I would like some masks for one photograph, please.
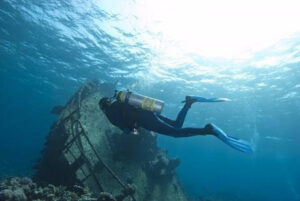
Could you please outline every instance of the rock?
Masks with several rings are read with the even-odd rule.
[[[25,194],[25,193],[22,188],[17,188],[17,189],[13,191],[12,198],[12,200],[17,201],[26,201],[27,199],[26,195]]]
[[[31,179],[27,177],[22,178],[20,180],[20,184],[23,185],[29,185],[33,183]]]
[[[20,185],[20,178],[16,177],[15,177],[8,179],[8,180],[7,184],[11,186],[15,187]]]
[[[71,199],[71,200],[75,200],[79,199],[79,197],[75,192],[71,192],[70,191],[69,196]]]
[[[46,196],[45,196],[47,201],[51,201],[56,199],[54,199],[55,197],[55,195],[50,193],[51,194],[46,194]]]
[[[25,193],[26,194],[30,194],[32,190],[30,186],[28,185],[23,185],[22,188]]]
[[[3,190],[7,189],[7,186],[5,184],[1,183],[0,186],[0,192]]]
[[[86,191],[87,190],[82,187],[78,185],[74,185],[72,188],[72,192],[73,190],[76,194],[81,195],[83,195]]]
[[[7,201],[12,199],[13,197],[13,191],[8,189],[7,189],[0,191],[0,201]]]
[[[56,193],[56,187],[54,185],[50,184],[47,186],[49,193],[54,194]]]
[[[82,196],[78,195],[75,191],[68,191],[66,187],[60,186],[57,187],[51,184],[44,186],[37,186],[31,179],[27,178],[11,178],[5,180],[0,183],[0,186],[2,186],[2,190],[0,192],[0,201],[56,201],[60,200],[71,201],[94,201],[97,199],[92,196],[86,188],[83,188],[82,191],[85,194]]]
[[[20,180],[21,182],[20,178],[11,178],[6,180],[1,183],[0,200],[1,201],[10,201],[8,200],[15,201],[26,201],[27,199],[26,195],[21,185]]]
[[[31,189],[32,190],[37,188],[37,187],[36,183],[33,182],[30,184],[29,185]]]

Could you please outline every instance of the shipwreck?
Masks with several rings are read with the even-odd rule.
[[[176,174],[175,170],[179,163],[179,159],[169,159],[167,153],[157,146],[157,135],[145,130],[140,130],[138,135],[124,135],[122,131],[110,124],[99,108],[98,103],[99,99],[105,96],[111,96],[114,91],[114,85],[103,83],[96,81],[91,81],[84,84],[70,99],[64,107],[56,107],[52,112],[59,114],[58,120],[52,126],[46,140],[45,146],[40,159],[36,165],[36,172],[33,179],[39,183],[48,183],[56,185],[70,186],[79,185],[87,188],[96,195],[111,195],[111,199],[129,201],[129,200],[144,201],[187,201],[187,198]],[[98,200],[110,200],[105,198],[101,199]]]

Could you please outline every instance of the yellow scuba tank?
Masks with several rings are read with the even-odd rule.
[[[119,91],[116,96],[119,101],[133,106],[137,108],[141,108],[142,109],[160,114],[163,108],[164,104],[164,102],[163,101],[152,98],[128,91]]]

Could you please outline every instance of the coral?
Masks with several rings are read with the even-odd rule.
[[[55,186],[51,184],[44,186],[39,186],[30,179],[26,177],[22,178],[15,177],[11,178],[5,180],[0,183],[0,201],[95,201],[98,199],[90,193],[89,193],[88,189],[84,188],[80,186],[74,186],[71,190],[67,190],[67,188],[62,186]]]

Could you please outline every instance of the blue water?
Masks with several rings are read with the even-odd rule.
[[[0,0],[0,177],[32,174],[32,167],[39,156],[49,129],[57,117],[50,114],[51,107],[58,105],[65,104],[70,97],[86,80],[97,79],[107,82],[118,82],[118,89],[130,89],[165,101],[164,115],[175,117],[186,94],[200,95],[206,97],[227,97],[234,101],[226,103],[202,104],[194,104],[188,115],[184,126],[202,126],[209,122],[213,122],[231,134],[252,142],[256,153],[248,155],[235,151],[213,137],[197,137],[182,139],[175,139],[164,136],[159,137],[159,145],[167,150],[170,156],[177,156],[181,158],[181,164],[177,172],[188,195],[192,197],[214,195],[224,196],[224,200],[244,200],[300,201],[300,149],[298,144],[300,139],[300,27],[293,23],[295,10],[288,10],[291,20],[278,12],[285,8],[274,4],[274,8],[279,16],[266,15],[261,21],[269,23],[252,33],[260,36],[265,34],[273,27],[271,22],[277,25],[292,25],[278,30],[293,30],[263,45],[262,44],[275,36],[275,31],[262,40],[249,44],[250,38],[236,37],[237,43],[234,45],[228,34],[228,42],[223,42],[232,24],[219,33],[211,32],[218,29],[209,29],[219,22],[215,19],[209,27],[204,24],[206,20],[196,19],[186,9],[194,9],[192,13],[197,13],[197,7],[189,3],[172,10],[175,3],[168,1],[171,5],[155,8],[161,3],[139,0],[105,1],[81,0],[59,1],[50,0],[43,1]],[[209,13],[220,8],[216,1],[207,7],[203,6],[198,8]],[[232,14],[232,19],[238,19],[237,11],[224,13],[219,10],[207,18],[207,22],[220,11],[223,15]],[[241,30],[254,25],[245,23],[235,25],[242,26]],[[159,22],[160,17],[175,21]],[[289,9],[298,8],[287,3]],[[245,40],[245,48],[239,48]],[[199,41],[193,33],[199,34]],[[188,26],[187,19],[192,22]],[[280,19],[290,20],[281,22]]]

